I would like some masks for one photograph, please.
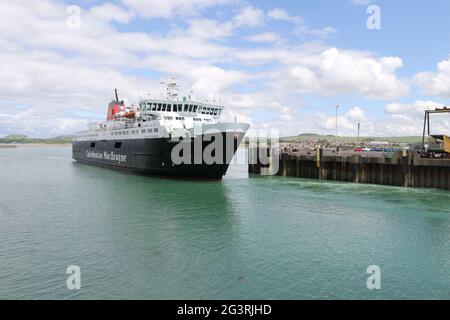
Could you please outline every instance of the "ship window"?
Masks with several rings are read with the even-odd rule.
[[[192,112],[193,110],[193,105],[189,105],[189,112]]]
[[[173,105],[169,104],[167,106],[167,111],[170,112],[171,112],[172,106]]]
[[[91,142],[90,146],[91,148],[95,148],[95,144],[96,146],[95,142]]]
[[[161,111],[162,105],[160,102],[158,105],[157,111]]]
[[[153,130],[154,132],[158,132],[158,128],[154,128]]]
[[[205,110],[206,112],[205,108],[201,108],[201,114],[205,114]]]
[[[143,129],[142,128],[141,133],[146,133],[146,131],[147,130]]]
[[[156,111],[157,107],[158,106],[154,103],[153,105],[152,103],[152,109],[150,110],[155,111]]]
[[[147,129],[148,134],[149,133],[153,132],[152,131],[151,127],[150,129]]]
[[[177,112],[178,110],[177,105],[173,105],[173,112]]]
[[[146,104],[146,111],[151,111],[151,104],[152,103],[148,102]]]
[[[114,148],[119,149],[117,148],[121,148],[122,144],[122,142],[115,142]]]
[[[198,106],[196,105],[194,105],[193,110],[193,112],[197,112]]]
[[[166,111],[166,104],[163,104],[162,109],[162,111]]]

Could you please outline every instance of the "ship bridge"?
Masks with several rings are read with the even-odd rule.
[[[213,119],[218,120],[220,117],[224,107],[203,102],[198,102],[192,101],[184,96],[180,102],[179,97],[179,87],[174,76],[172,76],[169,81],[160,83],[166,85],[166,100],[141,99],[139,103],[139,110],[142,114],[169,113],[165,116],[172,116],[169,114],[177,113],[183,116],[189,116],[194,118],[198,116],[202,115],[204,119]]]
[[[199,102],[189,101],[169,101],[148,99],[144,99],[139,102],[139,107],[141,114],[169,113],[170,114],[177,113],[183,116],[188,116],[195,117],[200,115],[209,116],[216,119],[219,119],[221,115],[224,108],[220,106]]]

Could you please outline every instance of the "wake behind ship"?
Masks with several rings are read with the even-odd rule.
[[[220,106],[195,101],[185,98],[178,100],[178,88],[174,78],[167,85],[167,100],[141,99],[138,107],[126,107],[123,101],[119,101],[116,89],[116,98],[109,104],[106,121],[99,123],[90,124],[87,131],[80,132],[74,139],[72,149],[73,159],[82,163],[127,170],[142,174],[216,180],[221,180],[226,173],[229,165],[237,149],[249,127],[246,123],[229,123],[219,122],[224,108]]]

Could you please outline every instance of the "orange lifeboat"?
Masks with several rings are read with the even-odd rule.
[[[122,116],[129,119],[135,118],[136,114],[136,112],[134,111],[130,111],[126,113]]]

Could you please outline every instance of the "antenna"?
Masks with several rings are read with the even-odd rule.
[[[116,102],[119,102],[117,89],[115,89],[115,94]]]
[[[178,94],[178,90],[179,88],[176,81],[176,77],[175,76],[171,76],[171,79],[167,82],[162,81],[161,84],[165,85],[168,87],[166,88],[167,94],[167,100],[177,100]]]

